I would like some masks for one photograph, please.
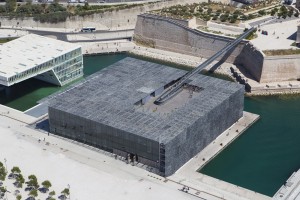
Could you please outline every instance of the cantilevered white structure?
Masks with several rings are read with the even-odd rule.
[[[27,35],[4,44],[0,48],[0,85],[9,86],[23,81],[24,80],[34,77],[53,84],[61,86],[78,78],[83,76],[83,60],[81,46],[74,44],[33,34]]]

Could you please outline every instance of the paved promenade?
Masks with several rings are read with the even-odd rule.
[[[180,191],[181,185],[173,182],[165,181],[165,179],[140,168],[126,163],[120,159],[116,159],[105,152],[89,147],[85,147],[74,142],[45,133],[29,127],[24,123],[19,120],[29,116],[24,115],[21,117],[10,111],[9,117],[0,115],[0,160],[3,162],[5,158],[7,166],[10,170],[13,166],[19,166],[22,171],[23,176],[26,177],[31,174],[35,174],[39,181],[50,180],[53,186],[52,188],[58,194],[70,184],[71,198],[79,200],[120,199],[143,199],[147,200],[158,199],[200,199],[192,195]],[[8,199],[15,199],[12,193],[8,193]],[[15,116],[17,120],[12,119]]]
[[[297,170],[299,171],[293,173],[286,182],[276,193],[273,197],[273,200],[299,200],[300,198],[300,170]]]
[[[120,52],[126,52],[130,51],[134,48],[134,44],[132,42],[125,40],[112,40],[114,41],[100,42],[79,42],[78,45],[79,43],[82,47],[82,51],[84,55],[97,54],[113,53]]]
[[[243,130],[259,117],[253,114],[245,113],[243,118],[236,124],[226,131],[203,151],[182,168],[174,175],[166,179],[151,173],[143,169],[143,166],[134,166],[126,164],[120,157],[116,159],[109,153],[65,139],[38,130],[28,126],[38,120],[15,110],[1,106],[0,112],[5,114],[0,115],[0,152],[1,150],[0,160],[7,159],[8,167],[19,166],[26,176],[33,173],[37,175],[38,179],[43,180],[50,179],[54,186],[54,189],[58,191],[70,184],[71,186],[71,195],[76,199],[88,200],[99,199],[198,199],[206,199],[210,200],[219,199],[226,199],[230,200],[241,199],[253,199],[254,196],[256,200],[269,199],[262,195],[253,196],[255,193],[233,185],[201,174],[196,172],[197,169],[207,162],[236,137],[241,134]],[[181,190],[185,186],[191,187],[186,193]],[[206,158],[205,163],[202,157]],[[219,143],[223,144],[221,147]]]

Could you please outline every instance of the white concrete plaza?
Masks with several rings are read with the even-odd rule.
[[[290,45],[295,42],[295,38],[291,37],[296,33],[297,29],[297,26],[299,22],[299,19],[289,20],[278,19],[276,23],[269,24],[263,25],[260,28],[261,31],[257,33],[258,37],[252,40],[251,39],[251,43],[259,49],[262,50],[270,50],[283,49],[287,49],[296,48]],[[263,31],[268,31],[268,35],[265,35],[261,34],[262,29]]]

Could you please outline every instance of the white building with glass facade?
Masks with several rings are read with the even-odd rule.
[[[83,76],[83,59],[81,47],[80,45],[70,43],[54,39],[33,34],[27,35],[4,44],[0,46],[0,85],[9,86],[33,77],[57,85],[62,86],[78,78]]]

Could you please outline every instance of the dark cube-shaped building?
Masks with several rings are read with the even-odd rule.
[[[185,71],[161,65],[132,58],[126,58],[91,76],[67,90],[57,95],[50,101],[49,114],[50,131],[55,134],[76,140],[125,157],[129,159],[134,159],[151,167],[164,176],[169,176],[205,147],[240,118],[243,113],[243,103],[244,87],[238,84],[198,74],[193,76],[177,95],[162,105],[157,105],[153,103],[158,96],[175,81],[186,73]]]

